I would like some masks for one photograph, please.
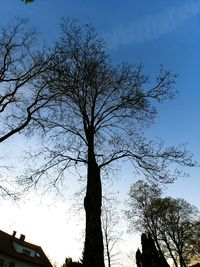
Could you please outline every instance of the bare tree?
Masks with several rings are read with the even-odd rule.
[[[49,62],[52,56],[48,56],[46,51],[42,49],[39,51],[36,47],[37,42],[35,30],[27,27],[27,20],[20,19],[11,24],[0,28],[0,118],[1,122],[0,127],[0,143],[17,133],[21,132],[32,121],[34,121],[34,113],[45,106],[49,102],[51,98],[48,93],[48,99],[45,94],[45,84],[40,79],[41,75],[47,70]],[[16,194],[10,191],[10,187],[5,175],[3,175],[3,168],[1,168],[0,192],[2,197],[6,195],[13,196]]]
[[[84,205],[86,216],[86,230],[83,262],[85,266],[104,267],[104,253],[101,223],[102,189],[101,176],[106,167],[121,159],[131,160],[134,168],[143,173],[147,178],[166,182],[174,179],[178,172],[172,173],[170,165],[177,163],[183,166],[194,166],[190,154],[181,146],[165,148],[163,144],[147,140],[143,135],[144,129],[153,122],[157,112],[157,104],[173,97],[173,91],[174,77],[169,70],[165,70],[161,67],[160,72],[153,85],[143,73],[142,65],[134,67],[124,63],[118,66],[113,66],[106,52],[104,43],[97,35],[91,26],[87,25],[81,27],[71,20],[63,20],[61,37],[56,46],[57,53],[51,70],[43,77],[50,95],[56,95],[51,105],[47,105],[45,110],[40,110],[35,120],[42,129],[42,133],[44,137],[44,145],[41,151],[36,155],[37,161],[42,163],[37,170],[29,170],[25,182],[29,182],[29,184],[38,183],[42,176],[50,174],[52,168],[56,167],[57,175],[49,182],[55,186],[63,176],[64,172],[71,167],[86,166],[87,172],[86,195],[84,199]],[[39,160],[41,155],[43,160]]]
[[[107,266],[110,267],[116,264],[119,260],[120,252],[118,246],[122,238],[122,231],[119,230],[119,225],[120,219],[119,212],[118,207],[119,209],[119,202],[116,197],[112,197],[108,199],[104,199],[102,209],[102,226],[104,241],[105,261],[107,262]]]
[[[0,133],[0,143],[15,134],[20,132],[29,124],[31,120],[34,120],[34,113],[47,104],[51,98],[45,94],[45,88],[46,84],[39,82],[41,76],[47,69],[51,56],[47,56],[46,50],[40,51],[35,47],[36,37],[36,31],[26,28],[27,20],[19,20],[13,24],[6,27],[7,28],[2,27],[0,30],[0,114],[1,118]]]

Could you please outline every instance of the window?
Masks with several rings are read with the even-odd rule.
[[[4,267],[4,259],[0,258],[0,267]]]
[[[40,256],[39,252],[35,252],[35,256],[37,257],[41,257]]]
[[[23,254],[27,256],[30,256],[30,251],[25,249],[23,249],[22,251],[22,255]]]
[[[9,267],[15,267],[15,263],[11,262],[9,263]]]

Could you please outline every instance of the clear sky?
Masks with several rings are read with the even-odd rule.
[[[100,35],[106,40],[108,52],[114,63],[125,61],[134,64],[143,63],[145,72],[153,79],[159,71],[160,63],[172,70],[177,76],[175,88],[179,93],[174,101],[166,103],[159,107],[159,114],[155,124],[148,130],[147,135],[151,138],[162,138],[170,145],[182,143],[188,143],[188,149],[193,153],[196,160],[200,162],[200,107],[199,103],[200,97],[200,0],[143,0],[139,1],[133,0],[44,0],[36,0],[31,4],[25,5],[19,0],[0,0],[0,25],[4,25],[17,17],[29,18],[30,25],[36,26],[40,34],[40,38],[50,43],[59,36],[59,24],[62,17],[67,16],[77,18],[82,23],[92,23]],[[11,233],[15,230],[26,235],[28,240],[42,246],[50,257],[58,261],[63,261],[65,256],[79,257],[82,245],[81,232],[74,222],[69,221],[68,210],[69,206],[68,193],[64,200],[59,198],[55,203],[49,195],[44,199],[35,196],[31,199],[32,195],[27,196],[24,200],[16,205],[0,200],[1,217],[0,224],[0,229]],[[198,168],[188,171],[191,177],[183,177],[167,187],[167,193],[175,197],[182,197],[200,208],[199,194],[200,188],[200,170]],[[16,163],[16,172],[20,172],[21,164],[17,157],[27,141],[23,141],[21,137],[14,137],[1,146],[1,154],[6,151],[10,160]],[[119,175],[120,179],[115,187],[123,201],[126,197],[130,184],[137,179],[129,168],[123,168]],[[129,246],[125,252],[128,253],[132,246]],[[75,185],[72,183],[68,191]],[[131,242],[134,243],[134,237]]]

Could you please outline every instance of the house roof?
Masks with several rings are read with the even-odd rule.
[[[0,253],[1,253],[22,261],[31,263],[43,267],[52,267],[51,263],[50,262],[43,251],[41,247],[27,242],[23,239],[26,237],[21,235],[21,239],[16,238],[15,235],[10,235],[0,230]],[[37,253],[35,256],[26,255],[17,251],[15,248],[14,244],[16,244],[25,248],[33,250]]]

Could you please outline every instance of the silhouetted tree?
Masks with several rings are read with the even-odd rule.
[[[142,263],[142,254],[139,248],[136,252],[136,261],[137,267],[142,267],[143,266]]]
[[[152,237],[161,256],[164,250],[166,256],[173,259],[175,266],[179,266],[184,267],[199,255],[200,227],[199,229],[200,222],[199,213],[196,207],[191,205],[183,199],[174,199],[169,197],[161,198],[161,189],[156,185],[150,185],[143,181],[138,181],[132,185],[129,194],[130,198],[129,207],[127,214],[132,229],[136,229],[140,231],[148,231]]]
[[[190,154],[182,147],[172,147],[164,148],[162,144],[146,140],[143,134],[145,127],[152,123],[157,113],[157,104],[173,97],[173,91],[174,77],[171,72],[162,68],[154,84],[150,83],[148,77],[143,74],[143,67],[140,65],[136,67],[124,63],[117,66],[113,66],[106,52],[104,43],[89,25],[79,26],[71,20],[63,20],[61,37],[56,46],[57,53],[51,70],[43,77],[50,95],[55,94],[54,103],[46,106],[46,110],[38,112],[38,116],[35,120],[41,128],[46,144],[36,157],[42,165],[32,172],[28,170],[30,184],[37,183],[43,174],[47,175],[52,168],[57,167],[57,175],[52,181],[49,175],[49,183],[56,187],[65,170],[71,167],[86,166],[87,170],[87,176],[86,195],[84,201],[84,205],[86,216],[85,244],[83,262],[86,267],[104,267],[104,257],[103,240],[101,224],[102,191],[101,176],[107,166],[121,159],[129,159],[137,170],[145,174],[147,178],[164,182],[173,180],[175,176],[170,170],[170,163],[177,163],[181,165],[194,166]],[[42,154],[43,160],[39,160]]]
[[[126,212],[127,217],[129,221],[129,229],[132,231],[136,229],[137,231],[142,232],[150,232],[155,242],[157,247],[160,252],[162,251],[161,248],[160,244],[158,240],[158,228],[159,230],[158,220],[156,216],[154,216],[154,209],[150,209],[151,203],[156,199],[160,198],[162,193],[162,191],[160,187],[155,183],[148,184],[147,182],[140,180],[132,184],[129,193],[128,209]]]
[[[104,198],[102,209],[102,228],[104,241],[105,261],[107,261],[107,266],[110,267],[115,264],[118,260],[119,262],[119,256],[120,252],[117,248],[118,245],[121,240],[122,235],[122,231],[119,230],[119,224],[120,218],[118,209],[119,207],[119,201],[114,197],[108,198],[108,196],[107,195],[105,200]]]
[[[183,199],[175,199],[168,197],[167,198],[159,199],[152,205],[158,210],[159,208],[158,214],[160,221],[160,235],[166,246],[170,252],[170,255],[174,254],[177,261],[177,265],[179,264],[180,267],[184,267],[188,266],[188,263],[191,263],[193,259],[199,255],[200,225],[200,219],[199,212],[197,208],[193,206]]]
[[[158,251],[152,238],[150,234],[147,234],[149,235],[143,233],[141,236],[142,252],[142,254],[139,249],[138,249],[136,253],[136,262],[138,267],[169,267],[169,266],[163,254],[162,254]]]
[[[74,262],[73,263],[72,258],[68,257],[65,259],[65,263],[61,266],[64,267],[79,267],[84,266],[80,263],[78,262]]]
[[[46,55],[45,51],[40,51],[34,47],[34,43],[36,36],[35,31],[26,28],[27,20],[21,20],[12,25],[9,25],[5,28],[1,26],[0,33],[0,101],[0,114],[1,118],[0,133],[0,143],[15,134],[22,131],[30,122],[32,119],[34,122],[34,115],[39,109],[44,107],[51,100],[51,96],[45,94],[45,83],[39,82],[42,74],[47,71],[49,62],[52,59]]]
[[[42,74],[46,71],[50,58],[43,49],[39,50],[35,47],[36,35],[35,31],[27,27],[27,20],[16,20],[15,23],[0,28],[0,122],[1,120],[0,129],[0,143],[17,133],[21,132],[34,118],[35,111],[37,111],[50,101],[50,94],[46,99],[45,92],[45,85],[42,83],[38,83],[38,81]],[[14,194],[7,188],[0,183],[0,191],[2,196]],[[35,82],[37,78],[37,84]]]

